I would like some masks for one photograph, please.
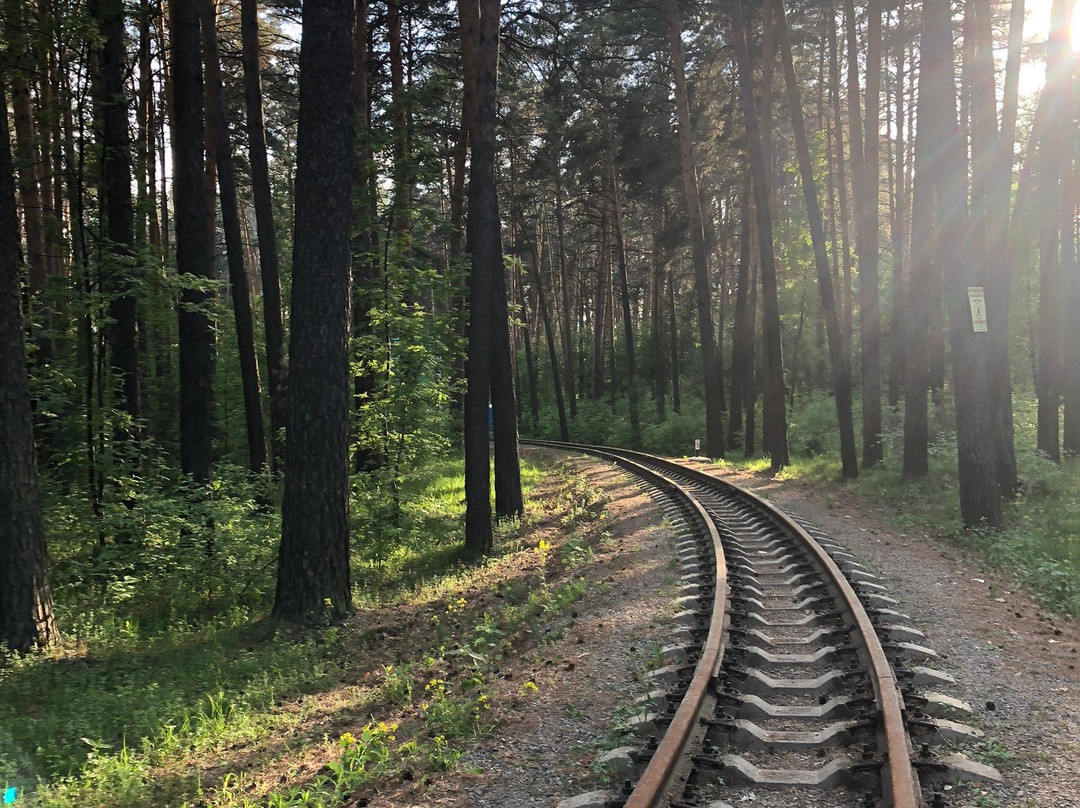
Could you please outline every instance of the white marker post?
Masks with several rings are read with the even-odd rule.
[[[973,332],[978,333],[984,333],[988,331],[988,327],[984,291],[983,287],[968,287],[968,293],[972,322]]]
[[[695,454],[700,455],[700,439],[695,439]]]

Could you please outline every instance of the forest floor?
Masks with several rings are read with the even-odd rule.
[[[969,549],[950,543],[944,535],[916,534],[891,525],[889,512],[860,496],[798,480],[778,480],[726,465],[705,468],[764,495],[789,512],[826,530],[880,576],[942,659],[934,664],[958,679],[948,692],[974,706],[970,723],[986,733],[983,739],[962,749],[972,758],[996,766],[1004,776],[1003,786],[963,786],[945,794],[947,806],[1035,808],[1080,806],[1080,629],[1073,619],[1048,611],[1005,571],[992,568]],[[562,797],[611,786],[591,761],[619,741],[621,724],[642,688],[639,671],[661,642],[670,611],[670,536],[655,532],[660,512],[618,473],[590,460],[573,461],[593,486],[603,489],[605,545],[578,573],[590,583],[571,620],[526,659],[504,669],[504,690],[514,691],[524,679],[539,686],[530,699],[517,699],[494,733],[477,738],[456,769],[431,780],[425,788],[408,782],[373,795],[370,806],[550,808]]]
[[[119,752],[105,750],[105,730],[34,723],[94,748],[80,775],[38,792],[43,806],[347,806],[351,808],[553,808],[563,797],[612,786],[595,760],[627,740],[636,699],[646,692],[643,673],[656,665],[673,617],[676,586],[673,537],[656,503],[626,475],[603,462],[528,448],[532,483],[524,521],[501,529],[494,557],[478,567],[449,567],[404,592],[363,601],[356,616],[342,624],[290,633],[262,624],[226,634],[212,667],[188,688],[194,694],[216,681],[204,703],[187,698],[177,715],[139,743],[129,733]],[[705,468],[767,496],[783,509],[824,529],[878,574],[942,659],[934,664],[954,675],[959,683],[948,692],[970,703],[985,739],[963,751],[1000,769],[1006,781],[999,788],[963,787],[947,794],[947,806],[1080,807],[1080,626],[1044,608],[1007,572],[984,563],[977,551],[928,530],[915,531],[890,504],[873,501],[856,490],[797,479],[774,479],[726,464]],[[167,665],[189,665],[199,647],[178,639],[174,650],[104,655],[71,652],[12,672],[0,690],[23,701],[25,721],[42,722],[48,688],[82,675],[90,703],[106,691],[132,704],[169,680]]]

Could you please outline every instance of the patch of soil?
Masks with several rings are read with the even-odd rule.
[[[451,807],[548,808],[567,796],[604,786],[601,777],[592,771],[593,761],[606,749],[618,744],[618,711],[646,692],[639,676],[670,630],[675,577],[672,566],[673,534],[664,526],[658,505],[627,475],[608,464],[584,458],[573,460],[574,471],[584,477],[589,487],[603,489],[603,515],[592,542],[593,560],[572,571],[587,580],[585,594],[563,618],[550,622],[540,642],[504,663],[491,697],[500,723],[492,733],[475,738],[455,770],[416,780],[383,785],[379,792],[365,795],[369,808]],[[530,534],[529,541],[536,544],[542,536],[552,545],[547,564],[560,564],[560,548],[568,535],[552,526],[546,534]],[[528,452],[544,459],[563,456],[532,448]]]

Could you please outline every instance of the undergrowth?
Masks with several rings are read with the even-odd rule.
[[[72,567],[94,563],[92,554],[71,546],[58,559],[63,646],[47,655],[10,660],[0,671],[0,786],[16,803],[46,807],[197,805],[206,808],[337,805],[369,782],[400,776],[423,778],[456,766],[467,741],[496,724],[492,681],[507,658],[546,638],[550,625],[586,593],[577,568],[589,558],[604,521],[598,495],[565,466],[555,469],[558,482],[550,498],[529,497],[525,523],[551,518],[571,540],[556,547],[532,540],[517,522],[499,525],[496,555],[479,567],[459,563],[463,481],[460,463],[435,462],[405,481],[394,539],[378,535],[375,515],[366,510],[362,490],[354,494],[354,582],[358,612],[392,624],[406,614],[419,615],[406,643],[383,641],[401,658],[373,662],[378,637],[359,620],[298,630],[275,625],[267,619],[273,568],[253,561],[262,547],[271,552],[278,523],[256,494],[238,487],[222,490],[205,506],[216,552],[245,566],[252,583],[230,601],[227,587],[200,586],[163,601],[161,594],[190,581],[196,564],[132,561],[133,581],[124,598],[111,589],[78,589]],[[504,560],[529,571],[500,583],[502,599],[472,599]],[[543,474],[539,469],[523,463],[525,490],[535,489]],[[142,532],[148,538],[171,525],[164,516],[161,526]],[[533,684],[514,696],[525,700],[537,689]],[[165,542],[147,554],[170,552]]]
[[[873,469],[861,469],[857,480],[841,482],[838,453],[807,450],[838,445],[832,398],[820,395],[801,402],[791,417],[792,463],[779,474],[782,479],[803,479],[821,488],[829,505],[841,491],[906,531],[941,540],[982,555],[991,563],[1021,578],[1046,606],[1080,618],[1080,501],[1075,494],[1080,488],[1080,458],[1066,459],[1057,465],[1035,450],[1035,401],[1018,397],[1015,402],[1015,424],[1020,490],[1015,502],[1005,503],[1005,528],[1001,531],[964,529],[959,513],[957,466],[952,404],[947,395],[931,407],[929,474],[920,480],[906,481],[901,478],[903,409],[884,407],[885,462]],[[767,466],[760,460],[738,464],[756,471]]]

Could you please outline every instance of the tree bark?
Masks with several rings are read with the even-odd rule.
[[[658,421],[663,422],[666,418],[667,373],[666,358],[664,352],[663,303],[664,299],[663,293],[665,278],[664,265],[659,236],[659,225],[654,223],[652,238],[652,295],[651,314],[653,365],[653,393],[656,404]]]
[[[641,441],[639,404],[636,383],[636,364],[633,323],[631,307],[623,226],[622,206],[618,174],[613,155],[609,154],[609,172],[611,176],[614,234],[623,319],[623,333],[625,345],[627,373],[626,379],[631,433],[631,448],[639,448]]]
[[[472,42],[472,64],[465,63],[465,81],[473,85],[473,99],[469,127],[472,154],[468,192],[467,243],[471,258],[469,335],[466,392],[464,406],[465,480],[466,505],[465,550],[468,556],[478,558],[491,552],[492,536],[487,415],[492,382],[492,364],[496,356],[495,304],[496,274],[503,272],[495,178],[495,132],[499,21],[500,0],[459,0],[463,41],[467,36]]]
[[[690,233],[694,272],[695,299],[697,308],[699,338],[701,342],[706,416],[706,453],[712,457],[724,457],[724,449],[722,377],[715,346],[715,332],[711,303],[711,288],[708,271],[704,227],[697,181],[685,70],[680,20],[677,0],[667,0],[666,11],[672,60],[674,92],[677,116],[684,190]]]
[[[1002,103],[1001,124],[997,145],[998,158],[991,203],[992,261],[988,268],[986,291],[988,319],[1005,324],[1009,322],[1012,270],[1009,207],[1012,196],[1013,171],[1025,5],[1024,0],[1012,0]],[[1015,498],[1018,486],[1012,403],[1012,385],[1008,326],[990,332],[989,390],[998,446],[998,478],[1003,496],[1009,499]]]
[[[931,89],[931,99],[941,114],[933,125],[932,135],[937,135],[934,153],[917,164],[917,171],[928,171],[935,180],[940,239],[937,244],[942,264],[950,269],[945,277],[956,413],[959,487],[961,514],[966,526],[1000,527],[1002,522],[1001,499],[996,474],[995,450],[987,391],[987,334],[974,332],[968,298],[968,289],[979,284],[979,265],[965,249],[972,235],[967,203],[967,160],[957,120],[949,1],[927,0],[924,5],[921,90]],[[920,112],[920,121],[927,121]]]
[[[206,70],[208,115],[214,119],[215,147],[218,186],[226,247],[230,289],[235,323],[243,396],[250,471],[258,473],[267,467],[267,450],[262,408],[262,396],[254,335],[250,287],[245,260],[239,206],[228,126],[224,107],[222,79],[216,21],[215,0],[199,0]]]
[[[133,291],[136,258],[133,203],[131,193],[132,177],[131,158],[132,152],[128,128],[129,106],[124,79],[127,67],[124,37],[124,13],[122,0],[97,0],[93,7],[102,42],[99,54],[102,81],[97,102],[98,116],[102,123],[102,178],[107,240],[105,276],[111,323],[109,328],[110,360],[120,386],[120,406],[135,423],[140,416],[136,296]],[[132,435],[138,435],[137,424],[132,425]]]
[[[199,22],[197,0],[175,0],[171,5],[171,70],[173,85],[173,183],[175,214],[177,271],[203,284],[214,279],[214,244],[207,223],[211,203],[206,194],[204,167],[205,134]],[[182,294],[179,314],[180,432],[181,469],[198,483],[207,483],[211,475],[212,386],[214,335],[209,315],[205,311],[212,299],[209,291],[186,284]]]
[[[746,129],[756,213],[763,310],[763,343],[766,374],[764,390],[763,433],[769,436],[768,444],[762,448],[770,455],[772,471],[777,472],[789,463],[784,385],[776,270],[766,164],[755,99],[743,0],[731,0],[733,34]]]
[[[843,477],[849,479],[859,476],[853,427],[851,367],[841,332],[827,253],[824,227],[814,179],[797,77],[795,71],[784,0],[775,0],[777,11],[777,27],[800,172],[802,180],[804,200],[812,242],[820,296],[825,323],[834,382],[834,396],[838,419]]]
[[[727,447],[734,450],[739,444],[739,434],[743,426],[743,415],[746,404],[747,376],[749,367],[748,354],[754,336],[748,332],[752,250],[752,233],[751,222],[753,214],[751,178],[748,169],[744,174],[741,196],[741,218],[740,249],[733,328],[729,418],[727,434]]]
[[[352,611],[349,558],[348,428],[351,378],[348,353],[349,323],[350,236],[352,175],[348,168],[355,143],[353,95],[340,89],[350,87],[354,65],[352,4],[333,0],[305,0],[303,11],[303,31],[301,43],[294,241],[287,438],[292,448],[286,455],[281,541],[274,617],[296,619],[330,613],[339,617]]]
[[[241,0],[241,24],[246,126],[258,242],[266,359],[270,405],[271,457],[275,469],[279,468],[284,454],[283,436],[286,410],[286,377],[278,250],[268,166],[261,81],[259,29],[256,0]]]
[[[57,638],[48,573],[46,546],[38,485],[21,300],[19,241],[3,71],[0,67],[0,122],[0,557],[5,561],[0,567],[0,643],[19,653],[48,646]]]

